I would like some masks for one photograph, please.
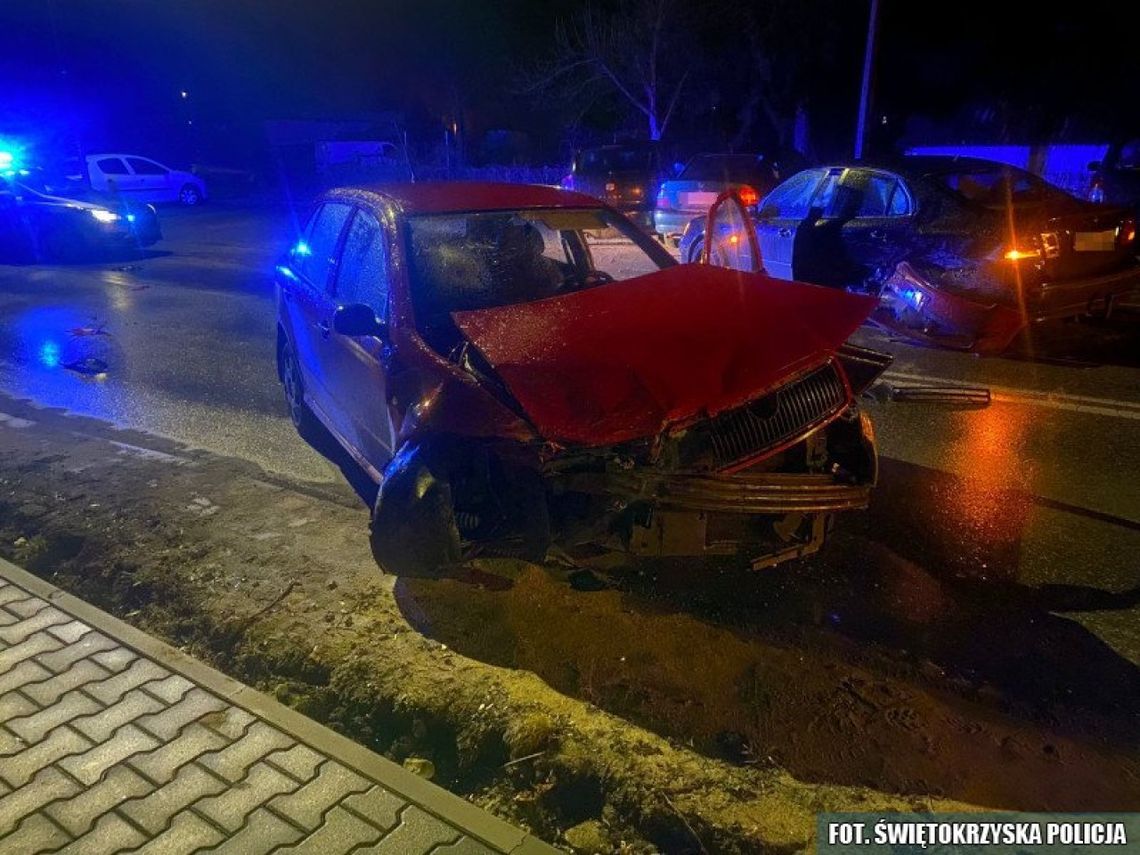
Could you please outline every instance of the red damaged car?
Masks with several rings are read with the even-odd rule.
[[[664,250],[618,213],[586,195],[547,187],[469,183],[423,184],[332,190],[318,202],[295,246],[277,268],[279,373],[294,423],[307,438],[322,424],[379,486],[371,527],[373,552],[382,567],[399,574],[436,574],[476,554],[510,554],[540,561],[554,543],[566,548],[587,544],[643,555],[743,554],[762,567],[819,549],[835,512],[865,507],[877,473],[871,422],[858,406],[858,394],[886,367],[887,357],[843,344],[875,307],[871,298],[707,266],[677,265]],[[591,239],[617,230],[626,241]]]

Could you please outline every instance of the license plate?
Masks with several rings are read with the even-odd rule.
[[[1074,250],[1080,252],[1097,252],[1114,251],[1116,242],[1116,230],[1111,230],[1096,232],[1075,232],[1074,237]]]
[[[680,206],[685,209],[694,210],[707,209],[714,203],[718,195],[714,192],[696,191],[680,192],[678,196]]]

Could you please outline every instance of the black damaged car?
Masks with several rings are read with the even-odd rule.
[[[57,186],[33,170],[0,176],[0,260],[20,262],[65,261],[81,260],[117,253],[135,251],[152,245],[162,238],[156,210],[153,206],[98,193],[84,187]]]
[[[899,335],[934,344],[982,353],[1001,353],[1028,325],[1049,319],[1108,315],[1115,303],[1140,288],[1135,217],[1131,210],[1081,201],[1022,169],[980,159],[928,156],[904,158],[884,167],[858,163],[813,168],[797,173],[765,196],[746,227],[755,231],[745,243],[738,235],[718,234],[706,252],[706,217],[692,220],[681,243],[682,260],[738,265],[735,246],[754,246],[760,259],[749,264],[775,277],[869,293],[881,300],[871,320]]]

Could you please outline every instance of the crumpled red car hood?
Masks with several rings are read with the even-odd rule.
[[[628,280],[533,302],[453,314],[460,329],[491,364],[544,438],[561,443],[603,445],[654,435],[667,426],[730,409],[758,397],[795,375],[823,363],[876,307],[874,298],[705,265],[680,265]]]

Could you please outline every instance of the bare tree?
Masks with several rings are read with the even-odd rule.
[[[524,91],[562,98],[580,106],[582,113],[603,94],[612,94],[645,122],[650,139],[657,140],[665,133],[689,76],[685,51],[679,42],[684,32],[679,25],[676,0],[626,0],[614,11],[602,11],[588,2],[573,18],[561,20],[556,25],[554,54],[537,69],[525,76]]]

